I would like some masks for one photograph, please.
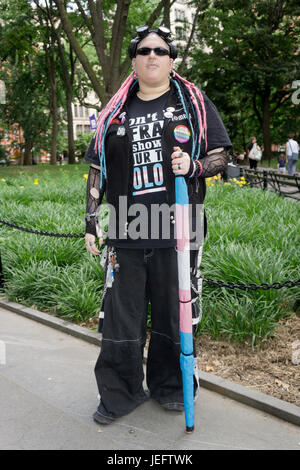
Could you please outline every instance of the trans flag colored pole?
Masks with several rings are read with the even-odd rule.
[[[180,360],[180,366],[182,371],[184,404],[186,427],[186,432],[191,433],[194,429],[194,384],[193,380],[194,366],[193,341],[192,316],[190,277],[190,248],[189,225],[189,201],[187,187],[184,176],[175,176],[175,191],[176,213],[175,211],[176,225],[177,253],[178,269],[179,291],[180,338],[181,349]]]

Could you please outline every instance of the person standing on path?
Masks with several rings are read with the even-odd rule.
[[[257,145],[257,142],[256,137],[251,137],[249,146],[248,147],[248,155],[250,167],[250,169],[256,169],[257,167],[257,163],[258,163],[256,159],[252,158],[251,154],[251,150],[252,150],[254,145],[256,145],[257,150],[262,150],[259,148],[261,147]]]
[[[288,141],[286,144],[286,161],[288,165],[288,174],[293,175],[296,173],[296,169],[299,153],[299,145],[297,141],[293,139],[293,134],[289,134],[288,137]]]
[[[278,168],[279,172],[284,173],[286,173],[286,169],[285,165],[286,163],[286,159],[284,153],[282,153],[279,155],[278,162]]]

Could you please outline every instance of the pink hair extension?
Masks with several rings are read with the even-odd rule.
[[[200,133],[199,134],[199,144],[200,142],[204,131],[205,143],[205,149],[207,149],[207,129],[206,114],[203,96],[200,90],[192,83],[183,78],[175,71],[175,77],[177,77],[180,81],[184,83],[190,95],[192,101],[195,107],[196,112],[199,120]],[[198,103],[195,97],[195,94],[198,99],[200,103],[203,119],[202,118]]]
[[[99,147],[99,143],[101,143],[103,135],[104,127],[106,123],[108,127],[114,118],[121,110],[126,100],[128,93],[129,89],[134,81],[135,79],[131,73],[123,83],[119,89],[103,109],[100,114],[98,120],[97,129],[95,135],[95,151]],[[109,115],[111,115],[110,119],[108,123],[105,122]],[[115,113],[111,114],[116,107]]]

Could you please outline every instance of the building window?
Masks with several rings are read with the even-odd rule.
[[[77,125],[76,128],[76,133],[78,137],[79,133],[82,133],[83,131],[83,126],[81,125]]]
[[[76,104],[74,104],[74,117],[77,118],[78,116],[78,109]]]
[[[186,34],[184,28],[182,27],[177,26],[176,28],[175,26],[176,39],[179,40],[186,40]]]
[[[185,11],[180,9],[175,9],[175,20],[178,21],[184,21],[185,19]]]

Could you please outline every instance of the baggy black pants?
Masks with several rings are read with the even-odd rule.
[[[115,418],[127,414],[147,399],[142,385],[144,377],[142,361],[146,338],[148,305],[151,304],[151,336],[148,350],[147,369],[147,385],[153,398],[162,404],[167,403],[183,403],[182,380],[179,360],[180,354],[178,279],[176,249],[172,248],[138,249],[116,249],[119,271],[115,273],[113,285],[107,291],[104,301],[104,320],[102,336],[102,348],[95,367],[95,373],[101,400],[98,411]]]

